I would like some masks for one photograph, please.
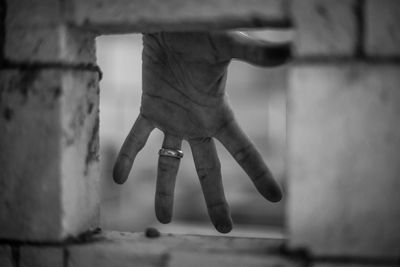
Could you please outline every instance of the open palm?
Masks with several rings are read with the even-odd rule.
[[[241,32],[189,32],[171,33],[164,32],[143,35],[143,89],[140,114],[122,147],[115,165],[113,176],[115,181],[120,184],[126,181],[136,155],[144,146],[152,130],[158,127],[165,135],[162,147],[167,149],[180,150],[183,139],[187,140],[191,147],[196,168],[199,177],[211,220],[218,232],[227,233],[233,228],[228,205],[225,198],[222,184],[220,164],[213,139],[217,139],[221,142],[250,177],[257,189],[266,199],[275,202],[282,198],[281,192],[271,173],[254,146],[238,125],[229,104],[225,90],[228,65],[233,57],[259,66],[274,66],[283,64],[290,56],[290,46],[286,44],[274,44],[252,38]],[[175,183],[180,159],[161,155],[159,159],[155,203],[156,216],[160,222],[167,223],[171,221]]]

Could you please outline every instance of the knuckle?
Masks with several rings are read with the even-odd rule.
[[[223,209],[227,209],[227,203],[225,201],[221,201],[219,202],[211,203],[207,204],[207,207],[208,209],[213,211],[217,209],[218,210]]]
[[[252,154],[252,144],[245,146],[235,151],[234,150],[233,157],[239,162],[243,162],[247,161]]]
[[[200,181],[202,182],[206,180],[209,176],[210,170],[209,168],[200,168],[202,169],[197,169],[198,176]]]
[[[208,179],[219,175],[220,165],[219,163],[215,163],[213,166],[209,167],[198,168],[196,169],[198,174],[199,180],[202,182]]]
[[[169,198],[173,196],[172,193],[165,191],[157,191],[156,194],[158,197],[165,198]]]
[[[196,138],[190,139],[190,143],[194,146],[203,145],[206,143],[207,143],[211,142],[211,138],[209,137],[200,137]]]

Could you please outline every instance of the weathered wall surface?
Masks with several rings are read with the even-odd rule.
[[[223,251],[216,249],[217,255],[181,253],[165,254],[162,247],[140,243],[138,238],[115,242],[85,242],[78,245],[64,242],[68,236],[76,236],[96,226],[98,207],[97,169],[98,137],[98,87],[99,71],[95,63],[94,32],[98,34],[166,30],[206,30],[245,27],[285,27],[294,22],[296,34],[294,47],[295,57],[289,81],[288,168],[289,181],[288,208],[290,248],[305,248],[315,256],[350,257],[355,266],[372,262],[376,265],[398,265],[400,234],[396,227],[400,224],[399,203],[400,129],[397,120],[399,113],[400,36],[399,32],[400,2],[396,0],[292,0],[156,1],[96,0],[78,1],[0,0],[0,172],[0,266],[89,266],[121,259],[121,266],[126,266],[136,259],[143,266],[166,266],[165,256],[175,265],[184,265],[194,257],[204,259],[209,264],[240,263],[248,254],[241,257],[231,253],[232,259],[224,262]],[[248,262],[258,267],[265,262],[290,266],[254,252],[256,247],[243,242],[252,252]],[[339,261],[329,258],[317,266],[333,266]],[[126,241],[136,245],[125,247]],[[19,241],[29,241],[30,246]],[[199,245],[193,239],[190,244]]]
[[[2,56],[0,74],[0,208],[0,238],[14,240],[54,241],[73,236],[98,225],[99,202],[97,185],[98,175],[98,82],[99,76],[95,62],[94,34],[66,25],[63,21],[61,2],[55,1],[24,1],[2,1],[1,9],[2,37]]]
[[[400,127],[398,122],[400,114],[400,72],[398,26],[400,22],[400,1],[348,1],[300,0],[293,1],[292,12],[298,26],[296,41],[297,58],[291,70],[288,93],[288,188],[288,206],[287,213],[291,248],[304,248],[317,255],[332,255],[340,257],[363,257],[379,259],[398,259],[400,255],[398,226],[400,222],[399,192],[400,188]]]

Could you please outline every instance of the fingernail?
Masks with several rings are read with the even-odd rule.
[[[232,225],[228,224],[224,224],[220,225],[216,225],[217,232],[218,230],[221,233],[229,233],[232,229]]]

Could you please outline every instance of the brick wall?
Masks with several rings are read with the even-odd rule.
[[[385,266],[398,264],[400,235],[397,229],[400,224],[399,200],[400,132],[397,119],[400,112],[399,75],[400,34],[398,30],[400,3],[396,0],[250,0],[192,1],[70,0],[0,0],[0,253],[0,266],[132,266],[182,266],[198,264],[213,266],[295,266],[299,265],[336,266],[343,264]],[[209,239],[167,236],[154,239],[123,233],[92,234],[98,225],[98,112],[100,71],[95,62],[94,38],[98,34],[168,30],[205,30],[244,27],[288,27],[292,20],[295,26],[295,60],[292,66],[289,84],[288,137],[288,214],[289,248],[280,241],[245,239],[213,238]]]
[[[296,45],[297,58],[291,69],[288,98],[288,148],[289,204],[287,212],[291,248],[305,248],[315,255],[364,259],[388,261],[394,263],[399,259],[400,225],[399,191],[400,187],[400,127],[398,121],[400,114],[400,90],[399,32],[397,28],[400,24],[400,1],[357,1],[300,0],[292,2],[291,11],[298,27]]]
[[[99,203],[97,191],[98,104],[98,87],[99,71],[95,64],[94,34],[67,25],[63,18],[61,1],[24,1],[2,1],[2,27],[3,31],[2,58],[0,86],[0,165],[1,173],[0,184],[0,236],[5,239],[20,240],[54,241],[60,240],[97,226],[98,207]]]

